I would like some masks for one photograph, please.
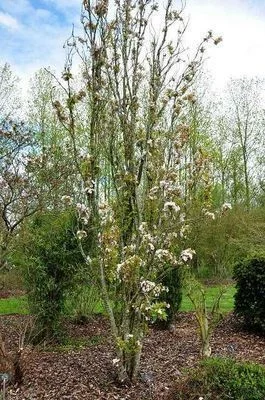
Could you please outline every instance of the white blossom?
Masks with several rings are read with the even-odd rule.
[[[132,334],[126,334],[125,336],[125,340],[128,341],[134,337],[134,335]]]
[[[65,204],[70,205],[72,204],[73,200],[71,196],[65,195],[61,197],[61,199]]]
[[[154,186],[154,187],[150,189],[149,194],[149,198],[150,200],[154,200],[157,196],[158,190],[159,192],[159,188],[158,186]]]
[[[77,210],[80,214],[88,211],[86,205],[82,203],[77,203],[76,206]]]
[[[172,201],[168,201],[170,202],[165,202],[164,206],[163,211],[175,211],[173,212],[178,213],[180,211],[180,207],[174,202]]]
[[[222,210],[225,211],[230,210],[228,209],[232,209],[232,207],[231,203],[224,203],[222,206]]]
[[[81,218],[81,219],[84,225],[87,225],[89,221],[88,218],[84,217]]]
[[[142,280],[140,284],[142,292],[144,293],[148,293],[155,288],[156,285],[155,282],[154,282],[147,280]]]
[[[170,250],[162,249],[157,249],[155,253],[155,257],[160,261],[164,261],[165,259],[170,260],[173,258],[172,254],[168,251]]]
[[[185,225],[181,227],[180,232],[180,237],[185,239],[186,237],[186,233],[189,231],[190,227],[189,225]]]
[[[165,190],[169,188],[170,184],[170,182],[165,180],[161,180],[159,184],[161,189],[164,189]]]
[[[154,247],[153,243],[149,242],[148,245],[149,248],[151,252],[155,250],[155,245]]]
[[[136,245],[135,244],[131,244],[132,245],[125,246],[124,249],[123,247],[124,253],[135,253],[136,247]]]
[[[118,276],[119,275],[121,271],[124,264],[122,263],[121,263],[117,264],[116,272]]]
[[[88,194],[92,194],[94,191],[95,190],[93,186],[88,187],[84,188],[84,192]]]
[[[92,194],[94,192],[95,188],[95,181],[90,179],[87,181],[87,185],[84,189],[84,192],[88,194]]]
[[[81,240],[86,237],[87,237],[87,232],[83,230],[78,230],[76,234],[78,239]]]
[[[215,220],[215,214],[212,212],[206,211],[205,214],[205,216],[213,220]]]
[[[147,229],[147,224],[146,222],[142,222],[139,227],[139,231],[142,235],[146,233]]]
[[[181,223],[185,222],[186,216],[186,214],[185,213],[181,213],[179,217]]]
[[[190,260],[192,260],[194,254],[196,254],[196,252],[190,248],[187,249],[182,251],[180,257],[184,262],[186,262]]]

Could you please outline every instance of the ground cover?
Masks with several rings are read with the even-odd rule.
[[[183,377],[184,370],[196,366],[200,360],[199,351],[200,346],[197,334],[197,327],[193,313],[180,313],[175,333],[151,327],[149,333],[145,339],[140,378],[134,385],[126,387],[118,386],[115,382],[113,365],[114,351],[111,344],[109,327],[106,319],[102,316],[95,317],[85,325],[78,325],[68,322],[66,326],[69,339],[65,346],[55,347],[44,346],[37,348],[25,347],[22,354],[21,363],[23,374],[22,386],[16,387],[10,387],[7,399],[26,400],[64,400],[68,399],[75,400],[87,399],[92,400],[154,400],[159,399],[176,400],[176,385]],[[265,365],[265,341],[262,337],[239,330],[239,326],[230,312],[224,318],[217,328],[213,336],[212,343],[213,356],[229,357],[241,360],[251,360]],[[14,351],[17,345],[18,333],[30,317],[15,315],[11,316],[1,316],[0,320],[9,350]],[[205,394],[198,389],[198,398]]]

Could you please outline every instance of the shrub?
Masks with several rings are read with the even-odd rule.
[[[236,281],[235,308],[235,313],[243,318],[246,325],[251,328],[261,332],[265,332],[265,256],[259,256],[246,259],[240,262],[235,266],[234,273],[234,278]]]
[[[160,296],[160,300],[167,303],[171,306],[166,309],[167,317],[166,321],[161,322],[167,326],[171,324],[174,324],[175,320],[175,315],[179,310],[181,305],[182,299],[182,276],[180,268],[175,268],[168,271],[162,280],[163,286],[167,287],[169,291],[163,291]]]
[[[245,362],[238,362],[232,359],[218,358],[210,358],[201,362],[198,368],[190,372],[185,382],[179,388],[175,400],[196,400],[200,397],[206,400],[222,400],[226,399],[237,400],[264,400],[265,396],[265,367],[257,364]]]
[[[64,299],[66,291],[72,286],[74,279],[73,279],[83,261],[74,232],[76,229],[76,222],[74,216],[66,212],[58,213],[51,212],[46,214],[35,217],[26,233],[27,237],[26,248],[26,254],[27,258],[26,263],[25,279],[28,292],[29,307],[32,314],[36,316],[36,337],[37,341],[44,339],[59,339],[62,332],[61,325],[61,318],[64,308]]]

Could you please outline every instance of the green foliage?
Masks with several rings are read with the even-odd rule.
[[[168,325],[174,323],[174,319],[176,314],[179,310],[181,305],[182,299],[182,276],[180,268],[174,268],[167,272],[161,283],[169,290],[161,292],[160,299],[171,306],[166,308],[166,312],[167,316],[166,323]]]
[[[21,272],[18,268],[12,267],[5,271],[1,271],[0,276],[0,289],[6,291],[23,290],[24,288],[23,283],[24,285],[23,278]]]
[[[79,249],[78,242],[73,232],[76,226],[75,216],[66,212],[58,213],[51,212],[44,215],[36,216],[26,232],[27,239],[26,248],[26,257],[25,280],[28,293],[29,308],[32,314],[36,316],[36,322],[37,340],[42,340],[43,338],[54,339],[59,339],[62,332],[61,327],[61,318],[64,308],[64,304],[65,292],[72,286],[74,277],[77,272],[79,267],[83,260]]]
[[[204,216],[200,217],[198,211],[193,212],[193,219],[188,242],[186,246],[196,249],[196,256],[193,263],[194,271],[198,277],[203,278],[219,277],[224,278],[231,277],[233,273],[233,268],[237,260],[247,257],[250,252],[260,252],[265,246],[265,217],[264,209],[257,209],[246,212],[242,207],[236,207],[222,215],[221,210],[215,212],[215,220]]]
[[[235,313],[243,317],[245,324],[249,327],[262,332],[265,332],[265,255],[261,255],[248,258],[238,263],[235,267],[234,274],[234,278],[236,281],[236,287],[237,291],[235,295]]]
[[[83,323],[87,322],[90,317],[94,314],[103,311],[103,309],[98,289],[94,286],[90,286],[89,283],[85,284],[81,284],[77,282],[75,286],[66,294],[65,305],[65,314],[71,317],[78,323]]]
[[[223,400],[227,399],[236,400],[264,400],[265,396],[265,370],[264,366],[252,363],[244,362],[237,362],[231,359],[219,358],[211,358],[201,362],[200,366],[189,374],[187,379],[177,391],[176,400],[198,400],[199,396],[206,400]]]

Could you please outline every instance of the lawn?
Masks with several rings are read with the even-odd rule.
[[[19,297],[12,297],[5,299],[0,299],[0,315],[7,314],[28,314],[28,308],[26,296],[21,296]],[[234,297],[235,290],[234,286],[228,286],[226,291],[223,296],[220,303],[221,311],[225,313],[230,311],[233,309],[234,301],[233,295]],[[206,293],[207,305],[211,306],[212,303],[219,290],[219,286],[207,287]],[[181,311],[192,311],[193,309],[192,305],[189,299],[184,295],[181,307]],[[102,308],[98,306],[97,312],[100,312]]]
[[[0,299],[0,315],[9,314],[27,314],[28,312],[28,307],[27,300],[26,296],[20,296],[18,297],[11,297],[3,299]]]
[[[224,313],[231,311],[232,311],[234,305],[234,301],[235,287],[231,285],[232,286],[227,286],[227,288],[221,299],[220,304],[220,311]],[[206,302],[208,307],[211,307],[212,304],[217,295],[218,295],[220,288],[219,286],[211,286],[213,287],[208,287],[206,290]],[[183,296],[183,298],[180,311],[192,311],[193,307],[190,300],[185,296]]]

